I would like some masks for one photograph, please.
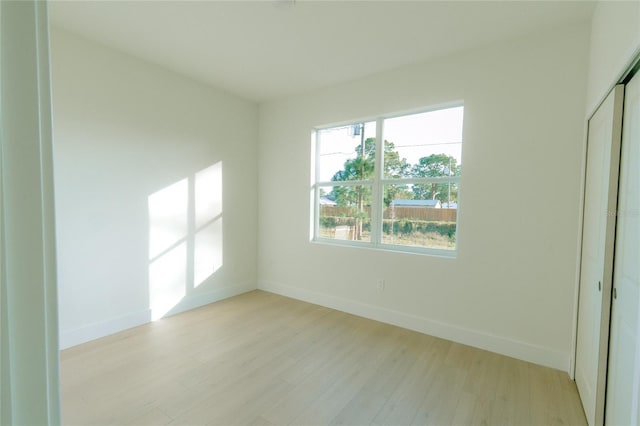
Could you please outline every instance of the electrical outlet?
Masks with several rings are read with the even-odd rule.
[[[376,283],[376,288],[377,286],[378,291],[380,291],[384,290],[385,284],[385,283],[384,279],[378,279]]]

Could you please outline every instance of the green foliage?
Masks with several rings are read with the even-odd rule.
[[[418,164],[413,165],[411,169],[411,177],[435,177],[460,176],[461,172],[461,168],[457,164],[456,158],[443,154],[433,154],[429,156],[420,158]],[[457,202],[458,186],[446,183],[442,184],[436,183],[413,185],[412,191],[414,195],[414,199],[437,199],[444,203],[449,201],[453,202]]]
[[[433,177],[461,176],[461,168],[454,157],[444,154],[434,154],[420,158],[417,164],[409,164],[405,158],[401,158],[393,142],[384,140],[384,178]],[[394,199],[437,199],[444,203],[449,202],[457,202],[458,194],[458,188],[456,184],[440,183],[401,185],[385,185],[383,197],[385,207],[389,206]],[[375,138],[368,138],[354,148],[356,157],[345,162],[343,169],[335,173],[331,180],[335,182],[373,180],[375,168],[375,152],[376,142]],[[371,203],[372,191],[371,187],[366,185],[357,185],[353,186],[335,186],[329,195],[340,207],[355,206],[362,208]]]
[[[395,144],[386,140],[384,142],[384,149],[385,153],[384,158],[384,178],[398,178],[407,177],[410,171],[411,165],[407,162],[405,158],[400,158],[398,153],[395,149]]]
[[[387,234],[404,234],[419,233],[423,234],[432,233],[436,233],[440,235],[448,237],[451,241],[455,241],[456,223],[442,222],[424,221],[403,219],[397,220],[385,219],[383,222],[383,232]]]
[[[319,220],[320,226],[326,228],[334,228],[338,226],[356,226],[356,222],[357,218],[353,217],[348,217],[326,216],[321,216]],[[363,229],[370,232],[370,221],[364,221],[363,224]]]
[[[375,166],[375,138],[367,138],[364,142],[355,147],[356,157],[345,162],[343,169],[339,171],[332,177],[331,181],[343,181],[366,180],[372,179]],[[342,207],[358,205],[362,207],[365,204],[369,204],[371,200],[371,187],[358,185],[358,186],[335,186],[331,194],[337,205]]]
[[[358,204],[358,200],[361,199],[366,203],[370,203],[371,197],[371,188],[366,186],[353,186],[351,187],[341,186],[334,187],[330,197],[335,200],[338,207],[354,206]]]
[[[367,138],[364,142],[364,151],[361,143],[355,149],[356,157],[345,162],[343,170],[341,170],[334,174],[331,180],[334,181],[343,181],[364,180],[371,179],[373,176],[375,163],[375,138]]]
[[[369,180],[373,179],[375,166],[375,138],[367,138],[364,142],[364,150],[362,143],[355,147],[356,157],[345,162],[343,169],[334,174],[331,180],[337,182],[342,181]],[[371,201],[371,188],[367,186],[335,186],[331,194],[338,206],[347,206],[356,205],[360,202],[368,206]],[[397,178],[410,176],[411,165],[404,158],[400,158],[393,143],[385,140],[384,145],[385,156],[384,173],[385,178]],[[408,198],[412,195],[409,190],[391,186],[386,186],[384,195],[385,205],[388,206],[393,199]]]

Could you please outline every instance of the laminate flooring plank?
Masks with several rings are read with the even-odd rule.
[[[411,423],[413,425],[447,425],[452,424],[453,418],[461,396],[464,382],[467,372],[463,369],[450,366],[442,366],[435,376],[434,381]]]
[[[404,329],[262,291],[254,291],[61,351],[62,418],[65,425],[262,425],[266,426],[327,424],[364,425],[579,425],[586,423],[575,385],[565,373]]]
[[[388,357],[395,352],[408,333],[408,330],[389,328],[388,332],[381,333],[364,342],[357,348],[351,349],[359,352],[363,350],[370,356],[359,356],[360,361],[347,368],[343,369],[343,374],[321,395],[290,423],[296,425],[325,425],[330,423],[344,408],[346,404],[360,392],[368,381],[377,375]]]
[[[423,402],[429,390],[434,384],[437,373],[443,367],[445,358],[452,344],[448,341],[430,336],[423,336],[429,339],[427,347],[406,378],[390,396],[371,423],[378,425],[410,425]]]
[[[262,415],[267,420],[275,424],[282,425],[289,424],[322,395],[338,380],[365,359],[368,351],[366,341],[381,333],[378,323],[365,321],[354,317],[355,324],[344,331],[344,335],[337,339],[335,349],[326,354],[325,361],[321,367],[306,377],[288,394],[283,396],[281,400]]]
[[[457,403],[451,425],[470,425],[474,424],[473,419],[476,406],[476,401],[477,399],[475,395],[465,391],[462,391]],[[487,425],[489,423],[484,423]]]
[[[531,365],[529,370],[531,417],[531,424],[561,425],[574,424],[585,424],[586,422],[583,412],[576,407],[576,400],[572,401],[563,395],[567,391],[567,387],[563,386],[563,380],[560,378],[563,373],[550,369],[535,365]],[[572,403],[565,405],[568,402]]]
[[[530,393],[528,381],[528,365],[512,358],[501,357],[497,359],[503,366],[498,373],[498,382],[495,391],[495,397],[492,403],[491,416],[489,420],[490,424],[501,425],[509,425],[513,424],[525,426],[531,425],[530,421],[531,419],[530,407],[528,403],[530,399]]]
[[[197,373],[199,380],[190,375],[192,383],[191,389],[198,392],[190,391],[180,398],[164,402],[164,410],[173,418],[182,418],[183,413],[201,405],[207,406],[210,399],[229,394],[243,397],[244,393],[234,393],[234,389],[240,384],[256,378],[262,372],[267,372],[273,380],[277,378],[293,365],[293,360],[286,356],[289,347],[295,346],[296,342],[291,336],[292,330],[281,324],[269,333],[270,338],[248,340],[245,345],[223,354],[207,363]],[[188,398],[194,393],[199,395],[195,398]],[[304,320],[299,326],[304,326]],[[308,320],[314,319],[312,315]],[[216,404],[222,408],[220,403]]]
[[[391,395],[400,385],[404,381],[414,365],[419,361],[421,353],[425,350],[428,339],[416,339],[413,333],[407,333],[398,344],[396,348],[391,352],[363,386],[341,411],[330,423],[334,425],[371,424]]]
[[[475,396],[474,415],[471,424],[480,425],[484,424],[491,425],[495,424],[496,408],[496,398],[499,381],[504,364],[503,363],[507,358],[490,352],[478,349],[473,349],[474,359],[472,366],[468,372],[464,388]],[[474,386],[466,386],[471,382]]]

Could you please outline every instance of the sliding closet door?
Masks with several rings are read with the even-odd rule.
[[[606,410],[606,425],[640,425],[640,315],[639,311],[640,299],[640,75],[636,75],[626,87],[625,92],[621,164],[620,176],[614,271],[614,299],[612,304],[610,350],[607,387]]]
[[[589,121],[588,131],[586,172],[582,243],[575,378],[589,425],[602,425],[604,418],[604,409],[610,310],[615,222],[615,214],[609,214],[616,209],[620,146],[620,138],[623,88],[620,84],[613,90]]]

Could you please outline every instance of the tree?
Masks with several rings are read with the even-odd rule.
[[[436,177],[459,176],[461,172],[461,168],[457,163],[457,158],[444,154],[433,154],[426,157],[422,157],[411,169],[411,177]],[[455,202],[457,199],[457,185],[446,183],[430,183],[428,184],[415,184],[412,189],[415,199],[424,199],[439,200],[444,203]]]
[[[335,173],[331,180],[336,182],[343,181],[371,180],[374,174],[376,154],[376,138],[368,138],[355,147],[356,157],[345,162],[343,169]],[[363,206],[371,204],[371,186],[365,185],[356,185],[354,186],[334,186],[332,195],[338,206],[353,206],[357,208],[356,219],[356,228],[354,238],[359,239],[362,234],[362,223],[368,216]],[[401,159],[393,143],[385,140],[384,144],[384,177],[406,177],[410,170],[410,166],[404,158]],[[407,191],[389,184],[385,189],[384,200],[386,205],[399,196]]]
[[[405,158],[400,159],[399,153],[395,149],[395,144],[386,140],[384,142],[384,149],[385,153],[384,158],[384,178],[398,178],[407,177],[410,171],[411,165],[407,162]]]
[[[335,173],[331,180],[337,182],[342,181],[365,180],[371,180],[373,176],[375,163],[375,138],[367,138],[364,142],[364,151],[361,144],[355,148],[356,157],[345,162],[343,169]],[[405,159],[400,157],[393,143],[385,140],[384,145],[384,178],[398,178],[411,176],[411,166]],[[371,192],[370,187],[352,186],[333,187],[332,195],[339,206],[351,206],[358,205],[359,199],[368,204],[371,200]],[[408,198],[410,193],[403,189],[389,185],[385,190],[385,204],[396,198],[392,195],[406,193],[403,198]]]
[[[375,138],[368,138],[364,141],[364,128],[361,131],[362,136],[361,143],[355,149],[356,157],[345,162],[344,168],[334,174],[331,181],[343,181],[366,180],[372,178],[375,166]],[[338,206],[357,206],[357,211],[355,217],[356,220],[353,239],[357,240],[361,239],[362,233],[362,223],[368,217],[364,207],[366,199],[370,204],[371,196],[371,190],[370,186],[356,185],[354,186],[338,186],[334,187],[332,193]]]
[[[353,216],[355,221],[354,239],[361,239],[363,223],[368,217],[368,213],[364,206],[371,204],[372,190],[371,185],[339,185],[340,182],[373,180],[376,157],[376,141],[374,137],[365,139],[363,135],[360,144],[355,147],[356,156],[346,161],[342,169],[335,173],[331,180],[337,184],[329,195],[339,207],[353,207],[356,211]],[[415,177],[413,178],[459,176],[461,172],[461,168],[456,158],[445,154],[434,154],[420,158],[417,164],[411,165],[397,153],[394,143],[385,140],[383,144],[384,148],[383,174],[386,179]],[[390,206],[392,201],[398,199],[426,199],[439,200],[443,203],[457,202],[457,185],[449,183],[409,184],[403,184],[401,180],[398,184],[386,184],[383,188],[383,200],[386,207]]]
[[[401,178],[410,176],[411,166],[404,158],[400,158],[399,154],[395,149],[394,143],[385,140],[384,173],[384,178]],[[390,205],[393,200],[398,199],[408,199],[412,198],[412,193],[408,190],[406,185],[385,185],[383,190],[384,192],[383,200],[386,207]]]
[[[375,138],[367,138],[364,142],[364,150],[361,142],[355,149],[356,157],[345,162],[343,169],[335,173],[331,180],[334,181],[342,181],[365,180],[372,178],[373,176],[375,161]]]

